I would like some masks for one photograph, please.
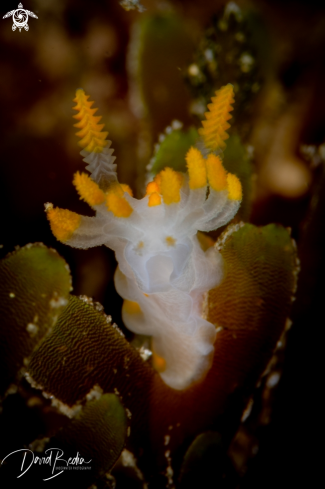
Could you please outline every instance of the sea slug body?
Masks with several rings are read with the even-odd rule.
[[[233,97],[233,87],[228,85],[217,92],[200,132],[202,139],[198,147],[204,146],[204,152],[192,146],[186,156],[188,174],[183,174],[166,167],[147,186],[146,195],[141,199],[133,198],[130,188],[118,182],[112,149],[98,117],[83,90],[77,90],[75,98],[80,142],[91,176],[77,173],[73,182],[79,194],[96,212],[96,217],[87,217],[47,204],[46,209],[52,232],[60,241],[78,248],[87,248],[104,244],[115,251],[118,267],[115,276],[115,283],[118,293],[125,299],[122,312],[125,324],[133,332],[152,336],[154,363],[165,383],[175,389],[184,389],[203,377],[211,365],[216,335],[216,327],[202,317],[202,306],[205,293],[220,283],[223,277],[222,257],[214,247],[203,252],[197,237],[197,231],[211,231],[229,222],[237,212],[241,201],[241,184],[235,175],[227,174],[218,155],[224,146]]]

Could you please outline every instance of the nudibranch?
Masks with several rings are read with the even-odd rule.
[[[52,204],[46,204],[46,210],[53,234],[62,242],[77,248],[87,248],[104,244],[115,251],[118,267],[115,276],[116,289],[124,299],[122,314],[126,326],[135,333],[152,336],[153,361],[164,382],[174,389],[182,390],[203,378],[211,365],[217,328],[203,317],[203,305],[206,292],[218,285],[223,277],[222,257],[213,246],[203,252],[197,237],[197,231],[211,231],[229,222],[237,212],[242,198],[242,190],[240,182],[236,176],[225,171],[219,154],[225,145],[233,99],[233,87],[229,84],[216,92],[202,125],[198,147],[191,147],[186,156],[188,173],[184,174],[167,167],[160,172],[147,186],[145,196],[141,199],[134,198],[129,187],[118,182],[113,153],[99,117],[94,115],[96,111],[82,89],[76,91],[75,105],[79,142],[83,149],[81,153],[91,175],[76,173],[73,182],[81,198],[96,211],[95,217],[86,217],[64,209],[54,208]]]

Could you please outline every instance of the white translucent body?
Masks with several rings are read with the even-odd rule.
[[[227,223],[237,212],[240,202],[229,199],[227,190],[216,192],[210,188],[208,196],[206,187],[198,189],[190,190],[187,175],[181,190],[180,202],[167,205],[163,203],[152,207],[148,206],[148,195],[139,200],[132,197],[127,193],[123,194],[134,210],[128,218],[115,217],[104,204],[95,207],[96,217],[82,217],[80,225],[68,242],[72,246],[86,248],[103,244],[114,250],[119,265],[115,275],[115,283],[118,293],[125,299],[137,302],[141,308],[141,312],[130,313],[123,307],[123,319],[127,327],[133,332],[152,336],[154,352],[165,359],[166,367],[160,376],[168,385],[176,389],[184,389],[203,377],[211,365],[216,334],[215,326],[202,318],[202,308],[205,293],[220,283],[223,277],[222,256],[213,248],[203,251],[200,246],[196,235],[198,230],[205,231],[213,230]]]

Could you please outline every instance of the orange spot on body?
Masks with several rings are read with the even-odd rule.
[[[124,300],[123,304],[123,308],[126,313],[131,314],[138,314],[142,312],[140,306],[137,302],[128,300]]]
[[[176,242],[176,238],[175,240],[172,236],[169,236],[165,238],[165,240],[168,246],[175,246]]]
[[[164,358],[160,356],[155,352],[153,350],[152,355],[152,364],[155,370],[160,373],[164,372],[166,368],[166,362]]]

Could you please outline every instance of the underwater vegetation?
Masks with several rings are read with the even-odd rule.
[[[251,486],[246,467],[258,452],[259,440],[271,420],[292,323],[304,319],[304,308],[314,287],[310,273],[318,266],[311,250],[316,247],[324,208],[323,178],[320,172],[312,201],[302,194],[301,177],[306,175],[305,192],[312,179],[312,168],[322,164],[323,145],[302,148],[299,156],[285,160],[299,180],[294,192],[308,203],[313,202],[303,232],[288,228],[286,219],[260,219],[263,207],[258,177],[264,171],[252,145],[259,140],[256,113],[262,90],[281,91],[270,78],[271,69],[263,59],[270,41],[258,16],[230,2],[212,17],[196,43],[190,28],[173,9],[144,13],[145,2],[120,2],[123,7],[139,16],[130,41],[128,59],[130,98],[136,130],[136,143],[122,116],[116,123],[104,113],[110,111],[97,84],[80,83],[75,74],[75,90],[73,116],[82,158],[69,172],[62,196],[43,181],[38,204],[46,209],[41,221],[47,226],[44,239],[16,247],[0,260],[0,338],[1,452],[0,483],[9,488],[21,485],[92,488],[231,488]],[[80,264],[87,263],[87,256],[99,256],[98,265],[86,273],[85,290],[96,291],[100,280],[107,284],[104,256],[109,257],[112,286],[105,291],[85,294],[80,282]],[[52,464],[57,449],[72,461],[68,471]],[[276,132],[281,125],[281,103],[276,103],[269,120],[274,120],[277,109]],[[33,453],[39,459],[18,479]],[[71,127],[71,140],[70,155],[77,153]],[[311,165],[302,162],[302,154],[308,155]],[[74,199],[71,179],[80,200]],[[44,156],[51,152],[44,143]],[[72,101],[74,89],[68,89]]]

